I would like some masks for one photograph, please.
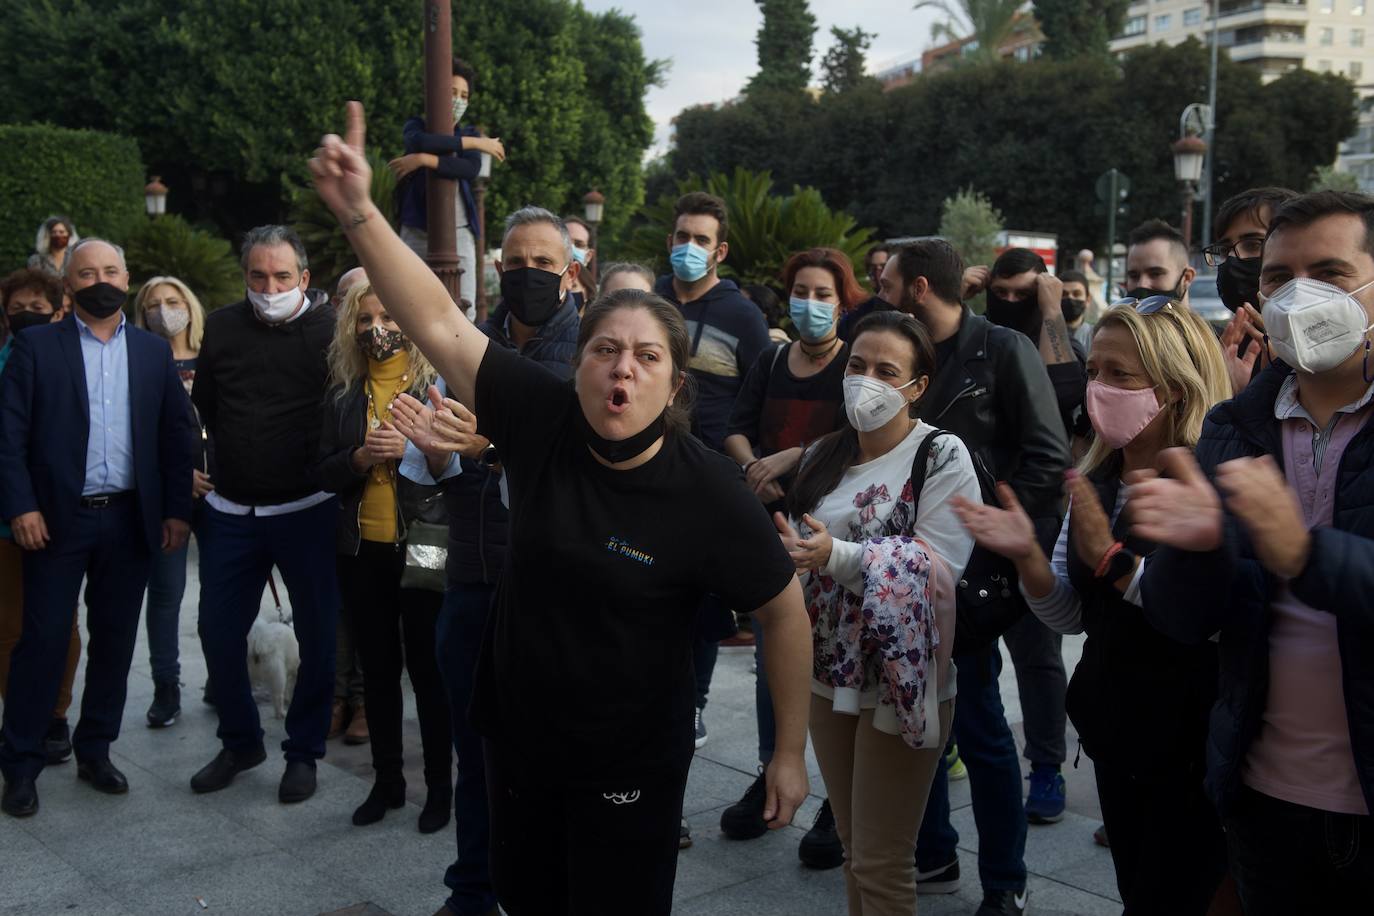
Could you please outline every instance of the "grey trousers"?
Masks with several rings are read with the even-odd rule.
[[[1026,737],[1024,756],[1032,765],[1058,767],[1066,761],[1066,707],[1067,677],[1062,655],[1062,636],[1052,631],[1033,614],[1029,613],[1002,635],[1015,669]]]

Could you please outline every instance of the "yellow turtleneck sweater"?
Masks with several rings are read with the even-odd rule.
[[[397,507],[394,477],[397,461],[389,461],[372,467],[368,472],[358,516],[361,538],[366,541],[392,543],[397,540]],[[402,389],[402,378],[409,372],[408,355],[403,352],[381,362],[368,359],[368,375],[366,383],[379,420],[388,423],[391,419],[389,407],[392,400]],[[365,409],[369,429],[372,418],[372,408]]]

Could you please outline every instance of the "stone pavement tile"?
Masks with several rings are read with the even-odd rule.
[[[1047,876],[1062,884],[1115,900],[1119,898],[1114,869],[1111,864],[1109,851],[1104,848],[1096,847],[1101,856],[1086,857],[1074,863],[1049,873]],[[1105,867],[1100,857],[1106,857]]]
[[[339,909],[367,899],[370,895],[355,883],[324,876],[315,871],[305,859],[279,850],[252,856],[214,860],[207,858],[202,866],[128,886],[120,891],[120,899],[130,910],[143,916],[247,916],[259,914],[281,914],[285,916],[303,916]],[[206,903],[205,910],[195,901],[200,896]]]
[[[0,916],[51,916],[58,913],[77,912],[96,912],[106,916],[131,916],[138,911],[128,909],[117,899],[94,884],[77,870],[64,864],[58,869],[47,873],[40,885],[29,885],[21,872],[13,871],[15,883],[11,883],[12,870],[7,858],[2,869],[5,879],[0,888]],[[2,844],[7,853],[10,845],[7,838]]]
[[[309,856],[312,867],[320,874],[347,882],[365,880],[367,892],[366,899],[391,912],[401,914],[433,913],[444,901],[449,893],[443,884],[443,875],[455,856],[454,826],[429,835],[419,834],[415,826],[420,810],[411,804],[388,813],[382,822],[364,827],[356,827],[349,823],[328,832],[311,835]]]

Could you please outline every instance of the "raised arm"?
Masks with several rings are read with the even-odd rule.
[[[370,198],[371,170],[364,155],[365,127],[362,103],[348,102],[346,137],[327,135],[309,164],[317,192],[341,223],[350,244],[389,314],[449,383],[457,401],[473,403],[475,380],[490,339],[480,333],[451,299],[443,285],[419,257],[400,239]]]

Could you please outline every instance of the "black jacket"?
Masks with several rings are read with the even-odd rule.
[[[955,356],[939,368],[919,406],[920,415],[928,424],[957,434],[977,457],[981,458],[995,478],[1009,483],[1034,523],[1047,552],[1052,549],[1062,515],[1063,474],[1070,464],[1070,452],[1055,393],[1037,349],[1024,334],[996,325],[966,309],[956,339]]]
[[[356,472],[351,461],[352,453],[362,445],[366,437],[367,399],[361,384],[350,387],[340,398],[337,385],[324,397],[319,445],[318,479],[323,490],[338,494],[339,515],[336,532],[338,554],[356,556],[361,542],[358,516],[368,474]],[[447,519],[439,487],[416,484],[398,474],[396,478],[397,496],[397,543],[404,542],[409,524],[418,518],[436,524],[445,524]]]
[[[326,353],[334,333],[335,315],[323,290],[308,290],[312,305],[302,317],[281,326],[270,326],[259,320],[247,300],[215,310],[208,316],[191,397],[213,443],[215,459],[214,488],[224,498],[245,505],[275,505],[307,497],[321,489],[315,475],[320,425],[319,407],[328,383]]]
[[[1146,782],[1194,780],[1195,786],[1203,779],[1208,714],[1216,696],[1217,650],[1211,641],[1189,646],[1169,638],[1150,625],[1142,608],[1125,600],[1111,582],[1097,577],[1071,548],[1067,558],[1070,580],[1081,601],[1082,624],[1087,637],[1069,685],[1066,706],[1083,748],[1095,762]],[[1090,475],[1103,506],[1110,515],[1121,487],[1118,465]],[[1114,536],[1139,557],[1151,556],[1154,545],[1129,536],[1129,522],[1124,511],[1114,527]]]
[[[1277,581],[1260,563],[1242,526],[1227,512],[1223,547],[1203,554],[1162,547],[1147,567],[1141,585],[1148,620],[1163,632],[1180,641],[1197,643],[1219,632],[1219,696],[1209,721],[1207,790],[1224,814],[1241,786],[1241,773],[1248,750],[1260,731],[1269,688],[1270,603]],[[1311,607],[1334,614],[1352,748],[1359,780],[1367,805],[1374,810],[1374,424],[1367,423],[1350,442],[1340,461],[1332,526],[1314,529],[1307,568],[1288,583],[1294,595]],[[1231,401],[1216,406],[1207,418],[1195,453],[1203,470],[1211,479],[1222,462],[1267,454],[1282,466],[1283,457],[1280,423],[1273,414],[1277,396],[1291,369],[1277,361]]]
[[[442,486],[450,524],[447,575],[450,583],[496,583],[504,564],[508,542],[509,512],[500,500],[500,472],[471,459],[461,458],[462,473],[443,482]],[[518,351],[521,355],[537,362],[561,378],[570,378],[580,323],[576,302],[570,297],[550,321]],[[479,328],[491,339],[493,345],[515,350],[515,344],[505,334],[506,308],[499,306]]]

